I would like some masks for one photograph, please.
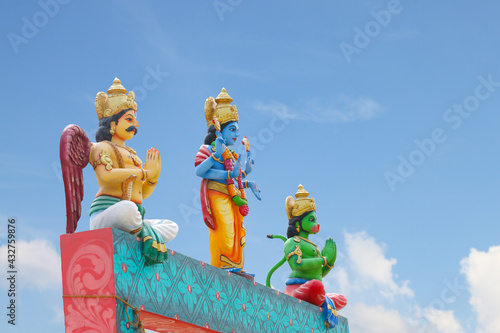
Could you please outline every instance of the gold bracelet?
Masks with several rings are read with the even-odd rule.
[[[231,179],[230,172],[228,169],[227,174],[227,179]]]
[[[152,182],[148,179],[147,181],[150,185],[155,186],[156,186],[157,182],[158,184],[158,179],[156,182]]]
[[[326,257],[323,256],[322,259],[323,257],[324,262],[323,266],[327,266],[328,264]]]
[[[213,153],[211,155],[214,160],[222,164],[224,164],[224,162],[216,157]]]
[[[244,171],[242,171],[243,177],[246,178],[247,176],[246,172]]]
[[[334,267],[334,263],[333,265],[329,265],[327,262],[326,266],[330,269],[331,269]]]

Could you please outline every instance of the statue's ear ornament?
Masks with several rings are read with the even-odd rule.
[[[214,97],[210,97],[206,99],[205,106],[204,108],[207,125],[208,128],[212,123],[212,121],[214,117],[214,111],[216,107],[217,104],[216,103]]]
[[[135,102],[135,93],[133,91],[129,91],[127,97],[128,97],[127,100],[130,101]]]
[[[292,211],[295,201],[295,200],[292,196],[288,196],[286,199],[285,204],[286,211],[288,219],[291,219],[292,217]]]
[[[95,106],[98,118],[99,119],[103,118],[104,117],[105,109],[105,104],[108,98],[108,94],[104,92],[99,92],[96,96],[95,102]]]

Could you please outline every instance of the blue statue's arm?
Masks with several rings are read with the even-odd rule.
[[[257,185],[255,181],[245,181],[250,189],[251,189],[253,193],[260,202],[261,199],[261,192]]]
[[[228,172],[224,170],[210,169],[203,173],[198,173],[198,170],[196,170],[196,174],[201,177],[207,179],[218,180],[222,180],[227,179]],[[233,175],[234,169],[231,173],[230,171],[230,175],[233,179],[232,173]]]
[[[223,179],[227,178],[227,171],[224,178],[218,171],[214,175],[207,174],[210,170],[215,169],[214,166],[217,163],[213,156],[219,160],[223,159],[222,158],[222,154],[224,150],[224,140],[218,135],[215,142],[215,151],[212,155],[196,166],[195,171],[196,175],[203,178],[210,179]],[[219,170],[222,171],[224,170]]]
[[[197,176],[207,179],[212,179],[222,180],[228,178],[228,172],[225,170],[221,170],[214,168],[215,163],[217,163],[212,156],[201,163],[195,168],[195,172]],[[238,177],[241,167],[241,155],[240,155],[234,166],[232,171],[230,171],[230,178],[234,178]]]
[[[213,166],[216,162],[211,155],[210,157],[209,157],[197,166],[196,165],[195,171],[196,175],[203,178],[211,178],[205,176],[207,172],[211,170]]]

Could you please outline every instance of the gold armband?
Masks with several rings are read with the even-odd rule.
[[[327,262],[326,256],[325,258],[323,255],[322,259],[323,257],[324,262],[323,266],[327,266],[328,263]]]
[[[296,263],[299,264],[301,263],[302,252],[298,245],[296,245],[294,250],[287,255],[287,260],[289,260],[291,256],[296,255],[297,255],[297,258]]]
[[[216,157],[213,153],[211,155],[214,160],[222,164],[224,164],[224,162]]]
[[[110,154],[108,153],[104,150],[102,150],[99,155],[99,159],[98,159],[92,163],[93,169],[97,169],[95,168],[100,164],[104,165],[107,171],[109,171],[112,169],[112,165],[113,163]]]

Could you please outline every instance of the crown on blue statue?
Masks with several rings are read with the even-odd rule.
[[[239,118],[238,111],[235,105],[230,105],[233,100],[228,94],[225,88],[222,88],[221,92],[215,99],[212,97],[207,98],[205,105],[205,114],[207,123],[207,127],[213,124],[212,119],[213,121],[215,115],[220,124],[223,124],[232,121],[238,122]]]

